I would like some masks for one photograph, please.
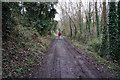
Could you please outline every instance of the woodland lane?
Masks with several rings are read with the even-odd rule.
[[[1,27],[0,32],[1,38],[0,42],[1,42],[1,69],[0,77],[3,78],[35,78],[33,77],[40,78],[107,78],[116,77],[120,78],[120,21],[120,0],[76,0],[78,1],[70,0],[56,0],[52,2],[45,0],[42,2],[38,0],[34,1],[23,1],[17,0],[17,2],[8,2],[11,0],[5,0],[5,2],[2,0],[1,3]],[[56,36],[70,37],[67,39],[58,40],[54,39],[51,43],[51,39]],[[73,39],[71,44],[71,42],[69,39]],[[80,46],[78,47],[75,46]]]
[[[33,77],[38,78],[113,78],[115,77],[112,73],[108,72],[106,67],[101,65],[95,62],[97,61],[91,56],[84,52],[80,49],[75,46],[69,41],[65,39],[61,40],[55,40],[57,39],[53,40],[52,46],[51,47],[48,51],[45,62],[45,65],[39,68],[35,74],[34,73]]]

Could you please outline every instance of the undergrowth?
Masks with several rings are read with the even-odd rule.
[[[84,50],[84,52],[89,53],[87,54],[92,54],[97,60],[98,58],[98,63],[102,65],[107,66],[108,70],[114,73],[115,75],[116,73],[116,77],[120,78],[120,66],[110,61],[108,61],[99,56],[92,48],[85,47],[87,46],[83,44],[81,46],[80,42],[72,40],[72,43],[76,46]],[[98,41],[97,46],[99,43]],[[91,44],[93,43],[88,44],[90,45]],[[92,42],[95,43],[97,42]],[[91,46],[89,46],[89,47],[90,47]],[[98,51],[98,50],[97,49],[97,51]]]
[[[44,57],[46,51],[50,44],[50,37],[49,35],[45,37],[44,36],[40,36],[39,34],[34,28],[30,27],[27,28],[22,26],[23,25],[18,25],[17,27],[13,29],[8,41],[4,42],[3,43],[3,55],[2,59],[3,71],[2,76],[3,74],[3,78],[15,78],[19,77],[20,78],[24,77],[24,78],[32,75],[33,71],[37,66],[41,65],[41,63]]]
[[[101,39],[93,39],[93,40],[87,43],[87,45],[85,45],[85,47],[94,51],[97,52],[99,51],[101,43],[102,42]]]

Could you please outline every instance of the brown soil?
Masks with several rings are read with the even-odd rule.
[[[52,44],[46,55],[45,59],[44,60],[44,64],[37,69],[36,70],[32,77],[35,78],[115,78],[115,75],[108,71],[107,67],[102,65],[98,63],[98,61],[95,57],[90,54],[86,53],[81,49],[75,46],[71,43],[72,42],[66,39],[58,40],[54,39],[56,40],[53,40]]]

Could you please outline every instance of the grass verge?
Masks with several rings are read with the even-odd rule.
[[[110,61],[108,61],[99,56],[97,53],[85,47],[87,46],[83,45],[82,45],[77,41],[72,40],[72,43],[76,46],[84,50],[84,52],[89,53],[87,54],[92,54],[98,61],[98,63],[102,65],[107,66],[107,69],[116,75],[116,77],[120,78],[120,66]]]

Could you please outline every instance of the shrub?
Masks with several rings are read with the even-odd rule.
[[[87,47],[95,51],[96,52],[98,52],[100,48],[101,43],[101,39],[95,39],[91,41],[86,45],[90,47]]]

